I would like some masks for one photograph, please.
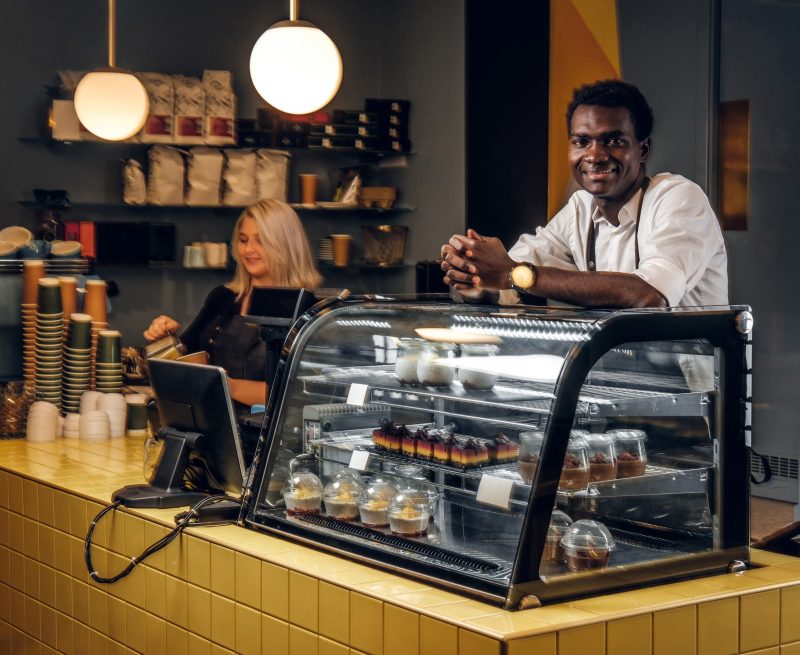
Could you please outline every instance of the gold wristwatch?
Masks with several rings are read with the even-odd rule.
[[[516,263],[509,273],[509,279],[513,290],[522,293],[528,293],[531,288],[535,285],[537,276],[536,269],[533,264],[525,262]]]

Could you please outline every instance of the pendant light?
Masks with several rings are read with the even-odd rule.
[[[75,110],[80,121],[87,130],[106,140],[117,141],[131,137],[143,127],[149,113],[149,101],[147,91],[137,77],[130,72],[116,67],[115,48],[116,0],[108,0],[108,67],[102,67],[88,73],[82,78],[75,91]]]
[[[257,92],[272,106],[282,111],[293,114],[306,114],[317,110],[329,103],[337,93],[342,79],[342,60],[336,45],[324,32],[311,23],[297,19],[298,0],[290,0],[290,18],[272,25],[255,43],[250,57],[250,74]]]

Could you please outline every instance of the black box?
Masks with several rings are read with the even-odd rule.
[[[335,149],[352,149],[356,147],[356,138],[351,136],[336,136],[312,135],[308,137],[308,148]]]
[[[359,125],[338,124],[311,124],[311,135],[344,136],[355,136],[361,128]]]
[[[166,263],[175,261],[175,246],[176,240],[175,225],[170,223],[128,222],[109,222],[95,221],[97,263],[109,265],[146,265],[150,263]]]
[[[366,112],[375,113],[383,115],[392,114],[398,115],[407,118],[410,113],[410,101],[402,99],[386,99],[366,98],[364,107]]]

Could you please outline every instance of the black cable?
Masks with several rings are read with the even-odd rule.
[[[116,509],[121,503],[117,501],[102,509],[90,523],[85,540],[85,550],[84,557],[87,569],[91,578],[97,583],[108,584],[114,583],[130,574],[137,565],[166,546],[179,536],[184,529],[190,525],[192,520],[202,507],[230,499],[224,496],[210,496],[200,500],[186,512],[176,517],[176,527],[163,537],[149,546],[137,557],[132,557],[127,566],[117,574],[110,577],[103,577],[96,571],[92,562],[91,551],[93,533],[97,525],[105,514]],[[218,525],[231,521],[221,521],[213,524]],[[202,525],[211,525],[209,522]]]

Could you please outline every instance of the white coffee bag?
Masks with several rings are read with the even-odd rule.
[[[148,176],[148,200],[151,205],[182,205],[184,200],[184,162],[182,154],[178,149],[169,146],[157,145],[150,148],[148,154],[149,165]]]
[[[126,205],[144,205],[147,201],[147,190],[144,172],[140,163],[134,159],[128,159],[124,161],[123,176],[123,199]]]
[[[190,148],[187,157],[187,168],[185,204],[192,206],[215,206],[220,204],[220,192],[224,159],[222,152],[218,149],[203,147]]]
[[[139,73],[138,75],[147,90],[150,104],[148,119],[140,134],[140,140],[145,143],[171,143],[174,139],[174,89],[171,76],[158,73]]]
[[[286,151],[267,149],[258,149],[256,153],[256,180],[258,200],[269,199],[287,200],[288,192],[289,166],[292,155]]]
[[[236,142],[235,126],[236,108],[236,98],[233,91],[232,82],[232,75],[230,71],[205,70],[203,74],[203,84],[205,91],[205,124],[204,129],[205,143],[216,145],[230,145]]]
[[[256,176],[256,153],[251,150],[239,150],[227,149],[225,153],[225,166],[223,174],[223,193],[222,204],[228,206],[247,206],[257,201]]]
[[[200,144],[204,142],[203,132],[204,128],[205,98],[205,89],[199,79],[175,74],[172,78],[174,90],[174,105],[175,109],[174,128],[175,137],[174,142],[180,144]]]

